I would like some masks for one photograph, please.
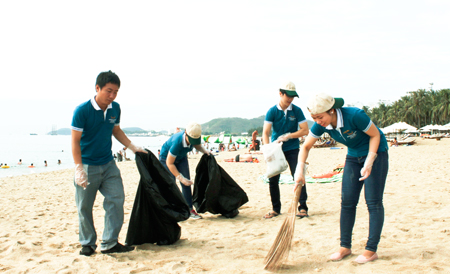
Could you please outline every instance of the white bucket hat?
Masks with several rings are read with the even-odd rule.
[[[186,134],[188,138],[190,144],[195,145],[201,144],[201,125],[197,124],[199,123],[192,122],[188,124],[186,128]]]
[[[331,109],[335,109],[340,108],[344,105],[344,100],[341,98],[334,98],[330,96],[323,93],[320,93],[315,95],[311,97],[308,103],[307,108],[310,112],[313,115],[326,112],[327,111]]]
[[[280,92],[284,92],[285,93],[290,97],[299,97],[296,91],[295,84],[291,82],[288,82],[280,88]]]

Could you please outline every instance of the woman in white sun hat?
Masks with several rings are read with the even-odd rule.
[[[195,219],[199,219],[203,218],[193,209],[191,184],[192,186],[193,182],[190,179],[189,167],[187,155],[194,147],[199,151],[208,155],[210,154],[201,144],[201,126],[197,123],[192,122],[187,125],[186,130],[177,132],[166,141],[161,148],[159,160],[172,174],[175,178],[179,180],[182,188],[182,193],[191,211],[190,218]]]
[[[356,263],[364,263],[378,259],[377,248],[380,238],[384,220],[383,194],[388,170],[388,146],[385,136],[381,131],[370,119],[363,110],[353,107],[343,107],[345,101],[341,98],[334,98],[325,94],[317,94],[310,99],[307,106],[315,123],[312,127],[308,136],[300,151],[295,177],[295,190],[299,184],[305,184],[304,166],[310,150],[323,133],[327,133],[334,139],[348,147],[342,183],[341,198],[340,231],[340,249],[329,258],[334,261],[338,261],[351,254],[352,231],[355,221],[356,209],[362,188],[364,185],[364,194],[369,213],[369,237],[364,252],[355,259]]]

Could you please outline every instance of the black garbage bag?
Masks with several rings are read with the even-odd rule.
[[[126,245],[138,245],[146,243],[156,243],[159,245],[167,245],[175,243],[181,237],[181,228],[176,222],[187,220],[190,215],[189,207],[170,173],[159,161],[152,152],[147,150],[148,154],[136,152],[136,164],[141,177],[135,199],[128,228],[126,240]]]
[[[248,197],[244,191],[226,172],[222,167],[218,165],[213,155],[209,155],[204,154],[200,160],[196,168],[196,172],[193,196],[193,203],[196,208],[198,213],[203,213],[207,211],[214,214],[221,214],[228,218],[234,217],[239,213],[238,208],[247,202],[248,202]]]

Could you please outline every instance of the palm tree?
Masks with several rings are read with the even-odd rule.
[[[449,120],[450,114],[450,89],[444,89],[438,91],[438,98],[437,109],[439,120],[439,124],[447,124]]]
[[[376,125],[380,127],[384,127],[395,122],[403,121],[418,128],[422,127],[428,124],[445,124],[449,122],[450,118],[450,89],[445,89],[437,91],[431,89],[427,91],[423,89],[409,92],[399,100],[389,105],[387,105],[380,101],[379,106],[370,110],[366,107],[363,107],[363,109]]]

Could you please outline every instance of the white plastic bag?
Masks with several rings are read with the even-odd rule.
[[[273,177],[280,174],[288,168],[288,164],[286,160],[285,156],[282,150],[282,142],[272,142],[272,143],[261,146],[261,150],[263,153],[266,162],[267,168],[265,175],[269,178]]]

